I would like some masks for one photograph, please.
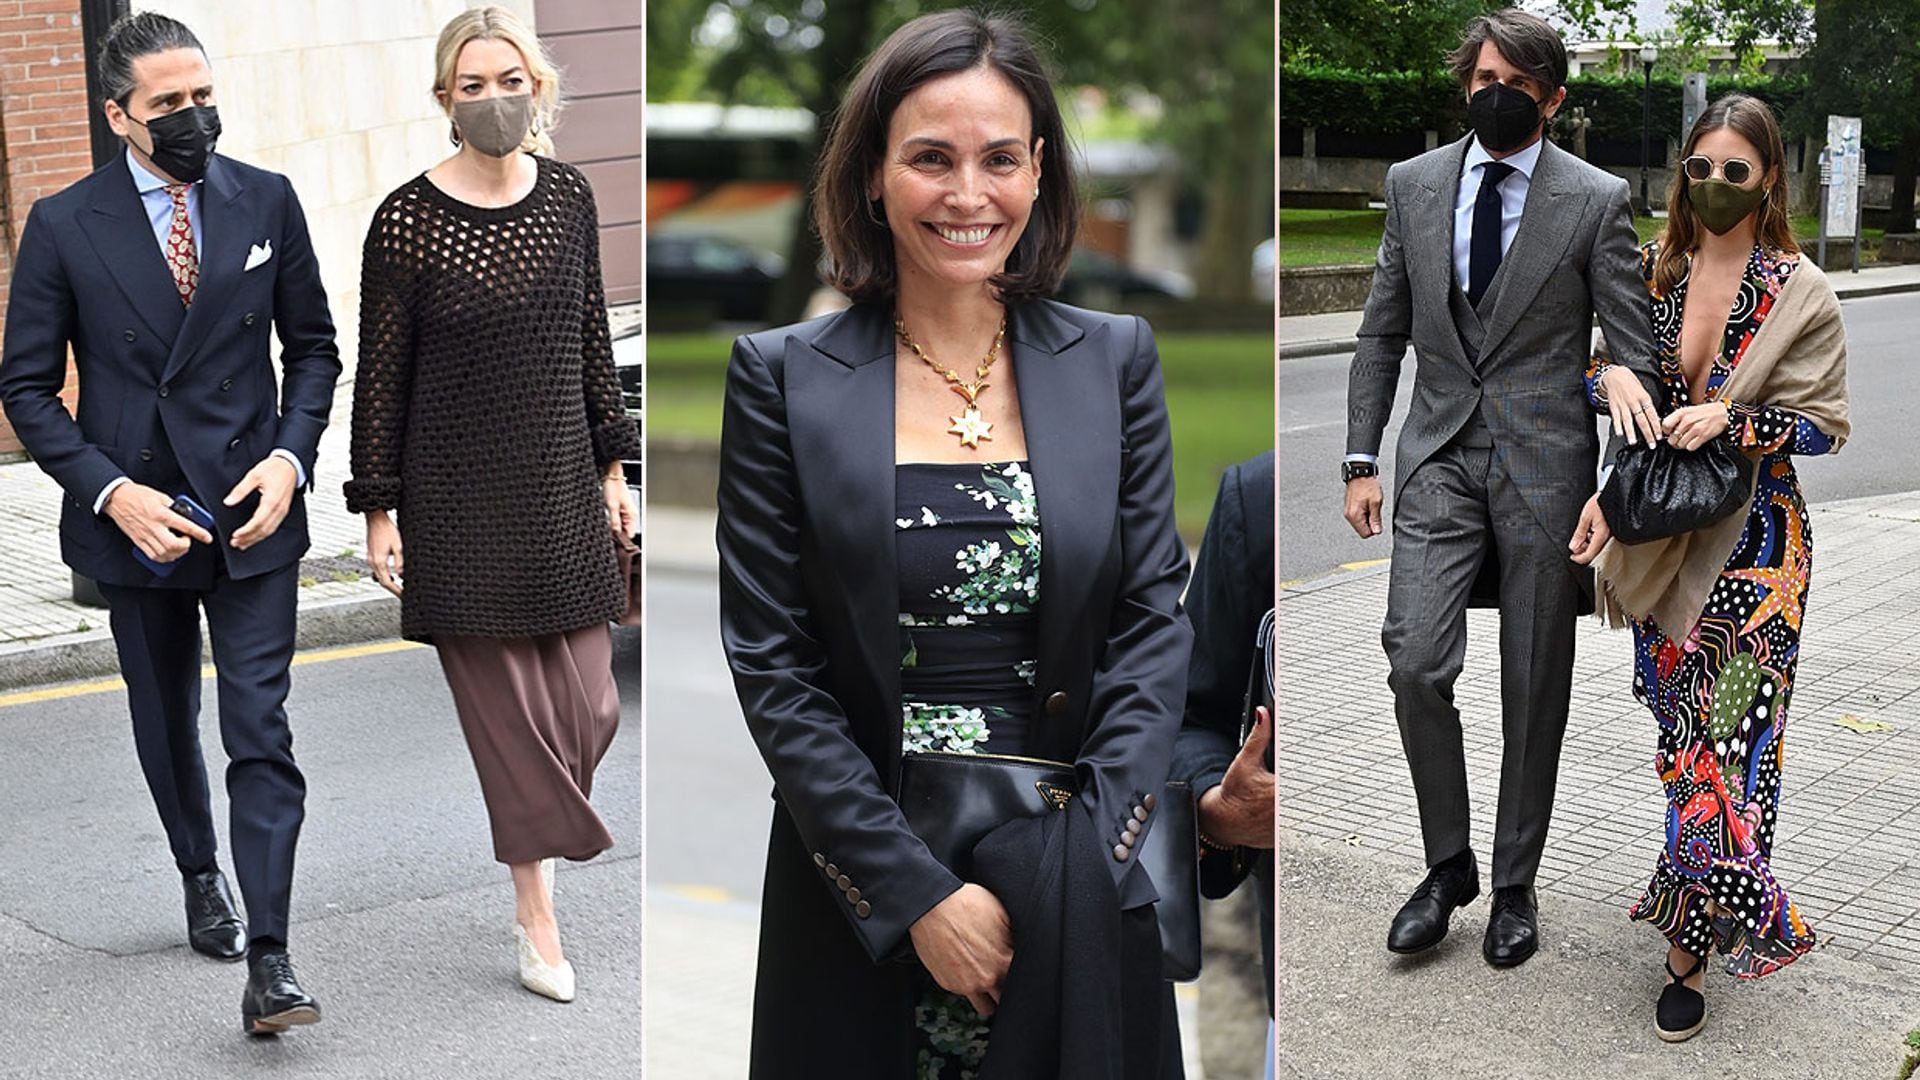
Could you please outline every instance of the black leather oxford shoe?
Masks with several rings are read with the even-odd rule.
[[[1487,962],[1496,967],[1512,967],[1523,963],[1535,953],[1538,943],[1536,895],[1532,886],[1496,887],[1493,894],[1492,908],[1483,943],[1483,953]]]
[[[310,1024],[320,1021],[320,1011],[316,1000],[302,989],[295,977],[287,953],[269,951],[250,962],[248,980],[242,1002],[243,1030],[250,1035],[276,1035],[295,1025]]]
[[[1468,849],[1434,866],[1395,916],[1389,932],[1388,947],[1391,952],[1405,954],[1422,952],[1440,943],[1447,934],[1452,912],[1473,900],[1479,893],[1477,864],[1472,851]]]
[[[236,961],[246,956],[246,926],[238,913],[226,881],[217,868],[200,873],[182,876],[189,943],[194,951],[224,961]]]

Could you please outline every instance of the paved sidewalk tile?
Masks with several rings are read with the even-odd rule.
[[[1821,505],[1811,511],[1816,550],[1800,664],[1785,738],[1787,750],[1774,868],[1830,951],[1909,977],[1920,974],[1920,558],[1920,492]],[[1295,587],[1283,594],[1280,610],[1281,733],[1290,767],[1281,771],[1278,813],[1284,828],[1378,853],[1384,867],[1412,887],[1422,863],[1416,806],[1393,715],[1379,635],[1388,578],[1383,568]],[[1662,840],[1665,802],[1653,766],[1654,724],[1630,691],[1631,636],[1587,619],[1579,629],[1571,716],[1564,745],[1554,818],[1538,880],[1545,908],[1560,894],[1605,904],[1623,920],[1651,874]],[[1475,819],[1474,843],[1483,860],[1489,857],[1501,752],[1497,615],[1472,611],[1465,671],[1458,685]],[[1838,723],[1845,717],[1887,725],[1884,730],[1858,732]]]

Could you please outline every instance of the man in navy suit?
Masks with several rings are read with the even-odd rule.
[[[99,62],[107,121],[127,143],[126,154],[32,207],[15,257],[0,369],[0,402],[29,453],[65,490],[60,539],[67,564],[101,584],[127,688],[138,757],[184,880],[190,943],[203,954],[250,962],[242,1025],[251,1034],[270,1034],[319,1019],[318,1005],[297,983],[286,954],[291,878],[305,792],[284,708],[295,636],[298,565],[309,544],[304,503],[341,366],[326,300],[302,212],[287,178],[212,154],[219,129],[210,64],[191,30],[166,16],[143,12],[117,20],[102,43]],[[226,752],[233,866],[252,926],[242,923],[220,871],[199,733],[200,608],[204,607],[216,666],[221,736]],[[80,377],[77,413],[70,416],[60,400],[69,347]],[[278,388],[271,361],[270,329],[283,345]],[[211,514],[210,528],[198,523],[182,496]]]

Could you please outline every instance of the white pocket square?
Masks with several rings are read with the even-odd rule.
[[[251,247],[243,271],[249,271],[271,259],[273,253],[270,240]]]

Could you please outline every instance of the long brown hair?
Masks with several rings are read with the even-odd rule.
[[[1682,160],[1691,155],[1699,139],[1709,132],[1728,127],[1760,150],[1762,183],[1770,185],[1766,199],[1757,210],[1756,241],[1770,250],[1794,254],[1800,250],[1791,229],[1783,143],[1777,118],[1767,103],[1746,94],[1732,93],[1715,100],[1701,113],[1688,133],[1680,155]],[[1702,229],[1689,197],[1690,183],[1677,163],[1667,196],[1668,218],[1660,234],[1654,272],[1654,291],[1662,296],[1674,288],[1682,277],[1684,262],[1696,248]]]

